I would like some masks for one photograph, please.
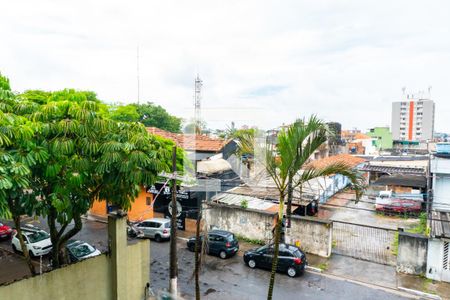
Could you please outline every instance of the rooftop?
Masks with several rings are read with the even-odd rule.
[[[152,134],[169,139],[173,141],[180,147],[188,151],[207,152],[218,152],[222,150],[226,143],[226,141],[222,139],[217,139],[209,137],[205,135],[190,134],[174,133],[170,132],[154,127],[147,127],[147,131]]]
[[[355,167],[360,164],[366,161],[366,159],[361,157],[355,156],[348,154],[339,154],[337,155],[331,156],[321,159],[312,161],[305,166],[305,168],[313,167],[314,168],[320,168],[318,169],[324,168],[336,163],[342,163],[347,165],[351,167]]]

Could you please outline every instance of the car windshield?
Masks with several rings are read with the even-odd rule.
[[[268,247],[268,245],[265,245],[257,249],[257,252],[260,252],[266,250]]]
[[[86,243],[84,243],[79,245],[70,247],[70,250],[74,256],[79,257],[77,258],[83,257],[92,253],[95,251],[95,248],[90,245]]]
[[[48,239],[50,237],[49,234],[44,231],[39,231],[28,235],[28,240],[29,238],[30,243],[34,243],[39,242],[43,240]]]
[[[166,228],[170,228],[171,227],[171,223],[170,222],[166,222],[168,223],[165,223],[164,227]]]

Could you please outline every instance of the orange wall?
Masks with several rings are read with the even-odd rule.
[[[151,193],[147,193],[145,189],[141,186],[141,191],[137,198],[136,198],[132,204],[131,208],[128,212],[129,219],[132,221],[142,220],[144,219],[153,218],[153,208],[146,204],[146,197],[150,197],[152,202],[153,200],[153,196]]]
[[[142,187],[140,192],[138,196],[131,205],[131,209],[128,212],[128,216],[131,221],[134,221],[151,218],[153,217],[153,210],[146,202],[146,198],[149,197],[151,198],[151,201],[153,201],[153,196],[151,193],[147,193],[145,189]],[[106,218],[107,216],[106,201],[95,201],[90,209],[90,213],[97,216]]]

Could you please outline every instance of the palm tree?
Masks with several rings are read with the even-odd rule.
[[[328,131],[326,125],[320,120],[312,115],[307,121],[303,120],[297,121],[286,129],[282,130],[278,135],[278,143],[276,148],[270,144],[266,149],[265,166],[268,173],[274,182],[279,192],[279,208],[278,217],[275,230],[274,251],[271,274],[267,299],[272,299],[276,271],[277,269],[281,228],[284,210],[285,199],[289,192],[292,198],[292,193],[295,188],[312,179],[333,174],[341,174],[348,177],[356,191],[357,200],[359,198],[363,189],[364,183],[362,176],[355,172],[348,164],[342,163],[335,163],[324,168],[307,167],[302,172],[298,172],[306,165],[310,157],[326,140]],[[290,202],[289,204],[289,214],[290,212]]]

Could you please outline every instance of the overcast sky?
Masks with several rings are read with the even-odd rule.
[[[0,22],[0,72],[9,77],[14,90],[38,89],[55,90],[69,87],[96,91],[100,99],[110,102],[133,102],[137,100],[136,52],[138,44],[140,51],[140,99],[162,105],[171,113],[186,118],[193,117],[193,84],[197,72],[203,80],[202,116],[211,128],[223,128],[233,120],[238,125],[255,125],[267,129],[313,113],[326,120],[342,122],[344,128],[357,127],[361,129],[390,124],[391,102],[402,100],[402,86],[412,93],[432,86],[431,95],[436,103],[436,130],[450,132],[450,75],[450,1],[359,1],[298,1],[120,1],[3,1]]]

